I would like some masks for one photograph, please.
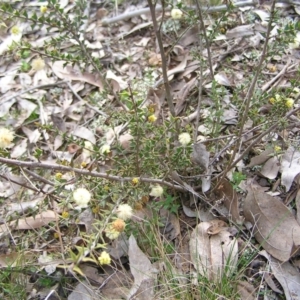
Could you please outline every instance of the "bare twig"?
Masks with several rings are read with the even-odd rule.
[[[212,58],[210,48],[210,42],[207,35],[202,12],[205,9],[200,7],[200,4],[198,0],[194,1],[196,2],[197,11],[201,27],[200,29],[203,34],[206,44],[207,54],[209,67],[210,73],[212,80],[214,77],[214,73],[213,69]],[[200,35],[199,39],[202,39],[202,36]]]
[[[54,183],[39,175],[32,171],[28,169],[24,169],[24,172],[27,173],[39,181],[40,181],[46,184],[53,186],[55,185]]]
[[[148,0],[148,3],[150,8],[153,25],[156,36],[160,51],[161,58],[162,60],[162,68],[164,83],[165,91],[166,93],[166,97],[170,112],[173,117],[175,117],[175,111],[172,99],[170,87],[167,72],[167,62],[162,41],[160,29],[157,22],[156,15],[155,5],[153,5],[152,0]]]
[[[261,90],[264,92],[274,83],[281,77],[285,74],[290,65],[290,60],[279,73],[273,78],[268,82],[262,86]],[[293,66],[294,66],[298,64],[294,64]],[[270,90],[269,91],[270,93]]]
[[[197,108],[196,112],[197,112],[196,116],[196,120],[194,134],[193,141],[194,139],[194,144],[197,143],[197,136],[200,118],[200,114],[202,95],[203,76],[203,70],[202,59],[200,62],[200,71],[198,77],[198,101]],[[203,49],[203,45],[201,37],[199,39],[199,53],[202,53]],[[201,32],[201,28],[199,25],[198,28],[199,32]]]
[[[123,182],[127,182],[132,181],[133,177],[124,177],[120,176],[110,175],[106,173],[102,173],[83,169],[74,168],[66,166],[54,164],[41,163],[37,162],[27,162],[6,158],[0,156],[0,162],[5,164],[12,165],[25,168],[37,169],[38,168],[47,169],[65,172],[73,172],[77,174],[94,177],[103,178],[109,180]],[[163,185],[179,191],[183,191],[186,190],[179,186],[164,180],[151,178],[145,178],[141,177],[139,180],[146,183],[154,183]]]

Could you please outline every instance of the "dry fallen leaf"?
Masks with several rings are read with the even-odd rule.
[[[202,222],[195,228],[191,235],[190,242],[190,250],[191,260],[197,272],[211,280],[219,280],[226,273],[227,276],[234,272],[237,263],[238,255],[238,245],[237,241],[228,231],[224,230],[220,231],[217,235],[210,236],[207,231],[211,226],[211,222]]]
[[[289,191],[292,184],[296,175],[300,173],[300,152],[295,150],[292,146],[287,149],[282,158],[281,166],[281,170],[280,170],[282,174],[281,179],[281,183],[286,187],[286,191]]]
[[[207,229],[207,233],[210,235],[215,235],[219,233],[227,227],[229,226],[224,222],[224,221],[216,219],[210,221],[208,222],[212,225]]]
[[[249,222],[251,222],[254,227],[254,235],[257,240],[261,244],[263,248],[280,261],[287,261],[296,251],[300,244],[300,227],[292,214],[284,204],[275,197],[273,197],[263,192],[257,188],[249,186],[248,193],[244,203],[244,213],[245,219]]]
[[[129,247],[128,254],[131,272],[134,278],[134,283],[127,298],[129,299],[135,295],[139,290],[139,297],[143,297],[143,299],[147,299],[151,300],[154,299],[154,284],[156,276],[156,271],[148,258],[141,250],[138,246],[135,238],[131,235],[129,239]]]
[[[93,144],[97,143],[96,142],[96,139],[94,133],[92,131],[85,127],[76,127],[72,133],[72,134],[76,136],[89,141]]]
[[[241,299],[246,300],[253,300],[255,299],[254,294],[256,290],[255,290],[254,286],[249,283],[246,281],[239,281],[237,287],[237,289],[241,297]]]
[[[48,210],[47,210],[33,217],[29,217],[17,220],[18,221],[12,221],[12,222],[0,225],[0,238],[8,233],[10,229],[8,228],[13,227],[17,230],[27,230],[39,228],[47,225],[51,222],[55,222],[58,217],[57,215],[54,211]]]
[[[278,157],[274,156],[275,157],[270,158],[264,165],[261,171],[260,172],[263,176],[269,179],[274,179],[277,177],[280,167],[280,165]]]
[[[252,158],[251,159],[250,163],[247,167],[251,168],[255,166],[260,165],[267,161],[270,157],[270,153],[271,155],[274,151],[273,149],[269,148],[268,149],[264,151],[258,155]]]
[[[191,155],[191,161],[195,164],[197,164],[205,170],[205,173],[209,173],[209,161],[210,153],[206,150],[206,146],[202,143],[198,143],[193,145],[193,151]],[[207,175],[209,176],[202,177],[202,191],[203,193],[207,192],[210,188],[211,184],[211,176]]]
[[[294,300],[299,299],[300,291],[300,276],[299,272],[296,267],[294,267],[291,263],[287,262],[283,263],[282,262],[277,260],[271,256],[264,250],[258,253],[268,259],[269,262],[272,270],[272,272],[275,277],[279,282],[281,285],[283,289],[285,294],[286,300]]]
[[[87,72],[82,73],[78,67],[65,66],[63,65],[67,63],[64,61],[55,61],[53,64],[49,63],[50,67],[51,66],[54,73],[58,78],[65,80],[76,80],[86,82],[92,85],[99,87],[100,91],[104,90],[103,89],[103,84],[100,79],[96,74],[92,74]]]
[[[17,223],[16,229],[20,230],[33,229],[39,228],[43,226],[47,225],[51,222],[53,222],[57,219],[57,215],[54,211],[48,210],[34,216],[18,220],[18,222],[14,221],[9,224]]]

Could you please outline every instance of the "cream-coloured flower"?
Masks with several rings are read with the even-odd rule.
[[[275,98],[276,102],[280,102],[282,99],[281,95],[277,94],[275,94]]]
[[[175,8],[171,10],[171,15],[172,19],[181,19],[183,14],[183,12],[179,9]]]
[[[0,128],[0,148],[5,148],[9,147],[14,138],[14,136],[13,132],[6,128]]]
[[[78,208],[86,208],[91,199],[91,194],[87,189],[83,188],[77,188],[73,193],[73,198],[75,202],[76,203]]]
[[[111,240],[113,240],[117,238],[118,238],[118,237],[120,234],[120,232],[110,227],[108,227],[105,232],[105,233],[108,239],[109,238]]]
[[[294,100],[291,98],[286,98],[286,103],[285,104],[287,108],[292,108],[294,105]]]
[[[274,146],[274,150],[275,152],[279,152],[283,149],[279,146]]]
[[[87,141],[84,142],[84,147],[82,151],[83,154],[85,158],[86,158],[90,157],[93,151],[93,144],[91,142]]]
[[[34,59],[31,63],[31,66],[33,70],[37,71],[42,70],[45,66],[45,61],[43,59],[39,58],[36,58],[38,59]]]
[[[163,188],[159,185],[154,185],[156,186],[153,186],[149,195],[154,197],[158,197],[162,196],[163,192]]]
[[[191,141],[191,137],[189,133],[181,133],[178,138],[181,145],[185,146],[189,144]]]
[[[127,204],[121,204],[117,209],[116,213],[117,213],[118,218],[123,219],[121,220],[126,220],[131,218],[133,214],[133,210],[131,206]]]
[[[22,29],[21,28],[17,26],[13,26],[11,29],[11,34],[15,36],[20,35],[22,33]]]
[[[103,145],[100,149],[101,154],[106,154],[110,153],[111,149],[110,151],[110,145],[108,144],[104,144],[106,145]]]
[[[293,43],[290,43],[289,45],[290,49],[296,49],[300,47],[300,32],[297,32],[295,37]]]
[[[109,253],[108,253],[105,251],[103,251],[99,257],[98,259],[101,266],[102,265],[106,265],[111,263],[111,259]]]

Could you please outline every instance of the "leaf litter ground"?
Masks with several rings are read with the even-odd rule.
[[[64,61],[47,61],[41,70],[21,71],[22,61],[7,52],[11,37],[8,31],[1,32],[1,90],[0,109],[1,125],[14,128],[16,136],[10,148],[10,157],[1,157],[0,195],[2,199],[1,216],[1,254],[0,261],[2,269],[23,267],[22,277],[27,293],[26,299],[47,299],[51,296],[55,299],[121,299],[166,299],[165,293],[168,288],[159,286],[157,282],[167,269],[165,261],[153,260],[153,249],[141,249],[141,240],[123,234],[117,239],[108,243],[107,249],[115,263],[111,266],[101,267],[90,261],[81,261],[79,271],[74,266],[74,261],[64,255],[88,249],[86,236],[95,235],[94,226],[99,218],[95,207],[75,213],[76,219],[64,218],[65,207],[60,205],[66,193],[57,190],[56,173],[61,172],[65,183],[59,186],[69,194],[80,176],[92,171],[103,174],[112,169],[112,158],[94,162],[82,148],[83,140],[100,147],[108,143],[112,148],[118,140],[125,151],[130,148],[132,137],[124,122],[113,123],[110,119],[114,112],[129,111],[128,107],[115,96],[131,89],[144,101],[143,106],[154,106],[158,124],[168,117],[161,68],[161,57],[155,39],[150,14],[142,13],[127,17],[132,11],[147,8],[146,1],[135,4],[123,4],[118,8],[126,17],[105,27],[116,13],[112,6],[91,5],[86,26],[86,44],[91,54],[99,58],[104,67],[101,74],[111,84],[109,93],[100,78],[89,69],[82,71],[77,65],[64,67]],[[294,143],[297,138],[299,120],[294,113],[285,129],[271,132],[244,157],[221,181],[216,191],[211,188],[211,180],[224,169],[237,133],[240,107],[232,97],[234,90],[240,87],[237,101],[242,102],[246,93],[249,74],[253,74],[263,44],[270,5],[261,5],[256,7],[241,8],[230,12],[211,45],[212,61],[217,87],[224,87],[221,103],[215,103],[211,96],[214,87],[207,69],[203,71],[200,125],[196,128],[199,63],[197,56],[199,35],[196,27],[183,20],[172,20],[168,11],[164,17],[159,10],[156,17],[164,21],[162,26],[164,47],[168,56],[168,75],[176,113],[180,120],[182,128],[191,128],[197,132],[197,140],[206,142],[193,147],[191,168],[197,166],[209,177],[201,180],[173,172],[167,180],[182,187],[178,215],[162,207],[159,211],[161,228],[151,228],[170,249],[171,274],[183,286],[192,283],[194,294],[186,299],[203,299],[197,291],[199,274],[212,281],[236,271],[238,261],[247,252],[255,254],[244,267],[243,279],[236,282],[241,299],[253,299],[264,293],[273,299],[279,299],[284,294],[287,299],[293,299],[300,294],[299,260],[297,254],[300,243],[299,234],[299,193],[297,176],[300,172],[299,153]],[[268,100],[276,91],[290,88],[293,79],[297,79],[299,51],[288,47],[280,57],[273,56],[263,69],[259,89],[266,94],[266,101],[257,108],[257,115],[265,119],[272,108]],[[44,42],[59,34],[54,31],[48,34],[42,30],[31,32],[29,24],[23,22],[21,38],[32,43],[32,55],[25,62],[30,62],[42,53]],[[246,148],[256,135],[265,129],[261,125],[255,126],[251,115],[244,128],[242,148]],[[152,203],[158,200],[152,199],[136,211],[132,224],[141,224],[142,220],[154,218]],[[297,20],[297,6],[280,4],[280,25],[285,18]],[[206,30],[213,30],[217,16],[205,17]],[[61,7],[71,15],[75,3],[61,0]],[[27,11],[39,10],[39,4],[33,1],[27,4]],[[63,46],[67,52],[72,50],[75,41],[67,40]],[[9,159],[32,163],[28,165],[15,164],[18,168],[11,166]],[[148,234],[146,225],[142,223],[141,228],[144,237]],[[275,152],[273,145],[281,144],[281,151]],[[87,170],[81,168],[83,162],[88,164]],[[48,130],[51,125],[60,132]],[[207,53],[204,49],[202,56],[207,60]],[[213,113],[222,109],[220,117]],[[238,174],[248,175],[239,179]],[[274,26],[274,38],[278,28]]]

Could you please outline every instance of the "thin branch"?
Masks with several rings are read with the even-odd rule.
[[[20,167],[34,169],[40,168],[53,170],[65,172],[73,172],[81,175],[101,178],[109,180],[123,182],[127,182],[132,181],[133,177],[124,177],[120,176],[110,175],[106,173],[102,173],[83,169],[74,168],[66,166],[54,164],[41,163],[37,162],[27,162],[6,158],[0,156],[0,162],[3,163]],[[150,183],[154,183],[166,186],[179,191],[185,191],[185,189],[179,186],[164,180],[151,178],[144,178],[139,178],[140,182]]]
[[[202,94],[203,76],[203,70],[202,59],[201,57],[200,64],[200,72],[198,76],[198,102],[196,112],[197,112],[196,119],[194,135],[193,140],[195,145],[197,142],[197,136],[200,118],[200,113],[202,98]],[[203,45],[202,40],[203,39],[199,38],[199,53],[202,54],[203,50]],[[198,28],[199,32],[201,32],[201,28],[199,24]],[[202,55],[201,56],[202,58]]]
[[[170,112],[173,117],[175,117],[175,111],[172,99],[170,87],[167,72],[167,62],[165,54],[160,30],[157,21],[156,16],[155,5],[153,5],[152,0],[148,0],[149,8],[150,6],[151,15],[153,23],[154,30],[155,32],[159,47],[162,61],[162,70],[163,74],[164,84],[166,95],[166,97]]]
[[[210,48],[210,42],[207,35],[202,11],[205,9],[203,8],[201,8],[198,0],[195,0],[197,9],[197,11],[201,27],[200,29],[202,32],[206,43],[207,55],[209,67],[210,73],[212,80],[214,77],[214,73],[213,69],[212,58]],[[199,39],[202,39],[202,37],[200,34]]]

